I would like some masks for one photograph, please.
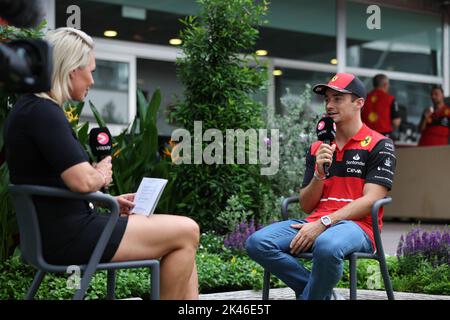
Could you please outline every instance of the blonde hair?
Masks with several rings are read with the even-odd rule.
[[[94,43],[91,37],[82,31],[74,28],[64,27],[48,32],[45,38],[53,47],[53,65],[52,84],[50,92],[36,94],[37,96],[51,100],[62,106],[67,101],[71,99],[70,92],[72,86],[70,78],[70,72],[78,68],[82,68],[87,66],[89,62],[89,56],[94,47]]]

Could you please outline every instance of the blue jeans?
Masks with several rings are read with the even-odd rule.
[[[303,220],[288,220],[272,224],[252,234],[246,241],[246,249],[250,257],[276,276],[295,291],[297,299],[306,300],[329,300],[332,294],[332,290],[339,281],[343,273],[344,257],[354,252],[360,252],[373,253],[371,242],[366,234],[354,221],[345,220],[331,226],[318,236],[311,249],[313,256],[313,264],[311,272],[302,265],[297,258],[290,254],[289,244],[299,230],[289,226],[293,223],[308,223]]]

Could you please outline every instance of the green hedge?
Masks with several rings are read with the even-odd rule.
[[[231,250],[223,246],[223,237],[212,234],[203,234],[197,256],[197,265],[199,276],[200,293],[206,293],[256,289],[262,289],[263,273],[263,268],[253,261],[244,253]],[[435,267],[423,260],[413,273],[404,274],[396,257],[387,257],[388,266],[393,286],[395,291],[433,294],[450,295],[450,266],[446,264]],[[17,253],[0,264],[0,299],[23,299],[27,289],[30,285],[35,271],[21,262]],[[149,299],[149,271],[145,269],[138,269],[134,270],[122,270],[117,273],[116,292],[117,298],[140,297],[144,299]],[[68,275],[47,275],[37,294],[36,299],[70,299],[74,291],[66,287]],[[358,289],[383,289],[383,284],[376,260],[358,260]],[[87,294],[87,299],[103,299],[106,295],[106,272],[99,272],[94,276]],[[348,263],[345,264],[343,279],[339,282],[338,287],[348,287],[349,274]],[[283,283],[274,277],[271,278],[271,288],[284,287]],[[307,267],[311,267],[311,261],[305,261]]]

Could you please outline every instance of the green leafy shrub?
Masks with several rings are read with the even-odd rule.
[[[135,117],[130,127],[118,135],[113,137],[112,164],[113,162],[113,182],[108,191],[113,195],[117,195],[136,191],[143,177],[167,178],[169,181],[158,203],[158,212],[173,212],[174,203],[178,202],[174,198],[178,195],[177,190],[173,188],[176,178],[171,169],[174,165],[166,158],[160,156],[159,152],[157,122],[157,115],[161,101],[161,94],[157,88],[148,102],[141,91],[137,90],[138,100],[138,108],[139,112]],[[86,103],[82,102],[77,104],[68,103],[65,107],[65,112],[80,142],[90,156],[92,161],[96,161],[90,150],[88,138],[89,126],[88,122],[81,124],[79,122],[80,116]],[[106,128],[107,124],[93,103],[89,100],[89,105],[99,126]]]
[[[305,169],[305,158],[308,147],[312,142],[316,140],[315,131],[315,126],[319,118],[318,114],[310,109],[311,101],[311,87],[307,84],[302,94],[298,94],[292,93],[288,88],[286,92],[281,98],[281,103],[286,111],[282,114],[276,114],[271,122],[272,127],[280,130],[280,168],[277,174],[269,177],[272,182],[272,188],[277,196],[284,197],[290,196],[298,193],[302,182]]]
[[[246,194],[241,195],[232,195],[227,201],[227,205],[223,211],[218,214],[217,218],[218,222],[222,224],[225,232],[229,232],[233,231],[236,226],[242,221],[246,221],[248,217],[252,216],[254,212],[246,210],[252,204],[252,199]]]
[[[238,290],[261,289],[263,278],[263,268],[249,258],[245,253],[230,250],[223,247],[223,237],[212,233],[202,234],[200,249],[197,254],[197,265],[199,276],[200,293],[222,292]],[[394,257],[386,257],[393,287],[395,291],[450,295],[450,269],[448,265],[444,265],[434,268],[429,264],[425,263],[413,274],[398,274],[398,260]],[[17,254],[0,264],[0,300],[9,299],[23,299],[34,275],[34,271],[31,267],[24,265]],[[120,270],[117,275],[116,290],[116,298],[140,297],[144,299],[149,299],[149,269],[134,269],[132,270]],[[37,294],[37,299],[70,299],[75,292],[71,289],[67,289],[66,282],[69,275],[47,275]],[[381,277],[377,280],[369,277],[380,277],[377,272],[378,264],[375,260],[358,260],[357,272],[358,276],[358,289],[384,289]],[[103,299],[106,295],[106,272],[97,272],[94,277],[85,299]],[[337,287],[348,288],[348,263],[346,263],[343,276]],[[272,275],[271,280],[271,288],[286,287],[281,281]],[[301,261],[309,271],[312,265],[311,260]]]
[[[199,0],[201,8],[196,17],[188,17],[182,21],[185,27],[180,36],[183,41],[182,49],[185,56],[177,60],[177,74],[185,88],[183,101],[179,101],[170,115],[170,120],[185,128],[193,136],[194,121],[201,121],[203,130],[214,128],[224,133],[229,129],[240,129],[244,130],[264,128],[262,117],[262,105],[254,100],[251,95],[261,88],[266,83],[267,73],[266,69],[256,56],[241,54],[252,50],[258,36],[257,26],[261,24],[266,10],[265,4],[258,4],[251,0]],[[227,218],[226,214],[221,214],[221,220],[217,219],[218,214],[224,211],[232,196],[236,196],[244,201],[245,208],[239,211],[247,215],[253,214],[253,218],[259,221],[265,218],[261,206],[263,198],[260,191],[268,182],[266,177],[261,177],[259,165],[218,164],[214,165],[198,164],[182,164],[177,167],[177,175],[184,178],[179,180],[177,187],[181,193],[189,196],[178,204],[179,211],[194,218],[204,231],[213,230],[223,232],[233,224],[236,216],[230,216],[230,222],[223,223]],[[249,202],[242,198],[244,194],[249,196]]]

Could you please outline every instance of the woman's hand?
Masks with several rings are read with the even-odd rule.
[[[104,178],[104,187],[108,186],[112,181],[112,169],[111,156],[107,156],[99,162],[98,163],[94,163],[93,166]]]
[[[131,214],[131,210],[133,209],[135,205],[133,202],[135,197],[135,193],[126,194],[120,195],[115,197],[119,204],[120,208],[120,214],[123,215],[129,215]]]

